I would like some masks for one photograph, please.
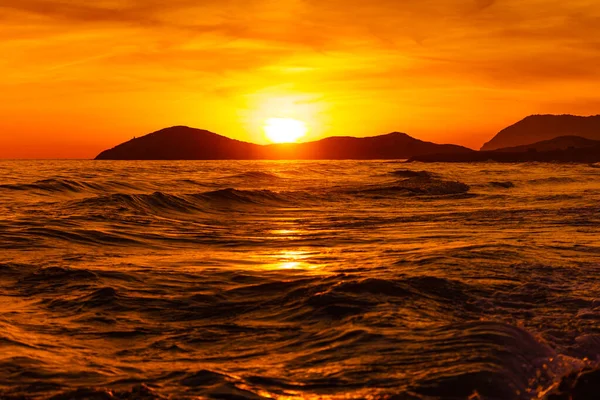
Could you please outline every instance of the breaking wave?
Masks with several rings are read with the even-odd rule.
[[[450,181],[425,177],[415,177],[397,181],[391,184],[379,185],[370,185],[356,191],[354,193],[360,194],[382,196],[387,196],[400,194],[433,196],[440,196],[465,194],[469,192],[470,186],[461,182],[455,181]]]
[[[281,179],[281,177],[275,174],[261,171],[250,171],[223,178],[224,179],[237,179],[246,181],[247,180],[253,181],[254,180],[272,180]]]

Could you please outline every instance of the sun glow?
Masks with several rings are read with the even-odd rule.
[[[302,137],[306,135],[308,129],[305,123],[299,120],[288,118],[270,118],[265,121],[264,130],[267,137],[272,143],[291,143],[295,142]]]

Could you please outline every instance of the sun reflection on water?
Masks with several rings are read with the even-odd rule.
[[[271,260],[264,264],[265,269],[272,270],[293,270],[316,271],[324,269],[324,265],[312,262],[311,257],[315,254],[311,252],[300,250],[285,250],[278,253],[270,254],[266,257]]]
[[[302,269],[302,264],[298,262],[286,262],[288,263],[284,263],[279,266],[279,269]]]

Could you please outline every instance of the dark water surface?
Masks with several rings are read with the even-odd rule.
[[[0,161],[0,397],[75,399],[145,398],[284,399],[465,399],[477,392],[484,399],[541,399],[563,376],[600,360],[600,168],[586,165],[476,165],[408,164],[388,162],[184,162]]]

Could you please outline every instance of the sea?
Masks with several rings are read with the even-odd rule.
[[[600,166],[581,164],[426,164],[397,161],[18,161],[0,160],[0,399],[391,399],[427,400],[448,399],[547,399],[565,377],[598,366],[600,355]]]

